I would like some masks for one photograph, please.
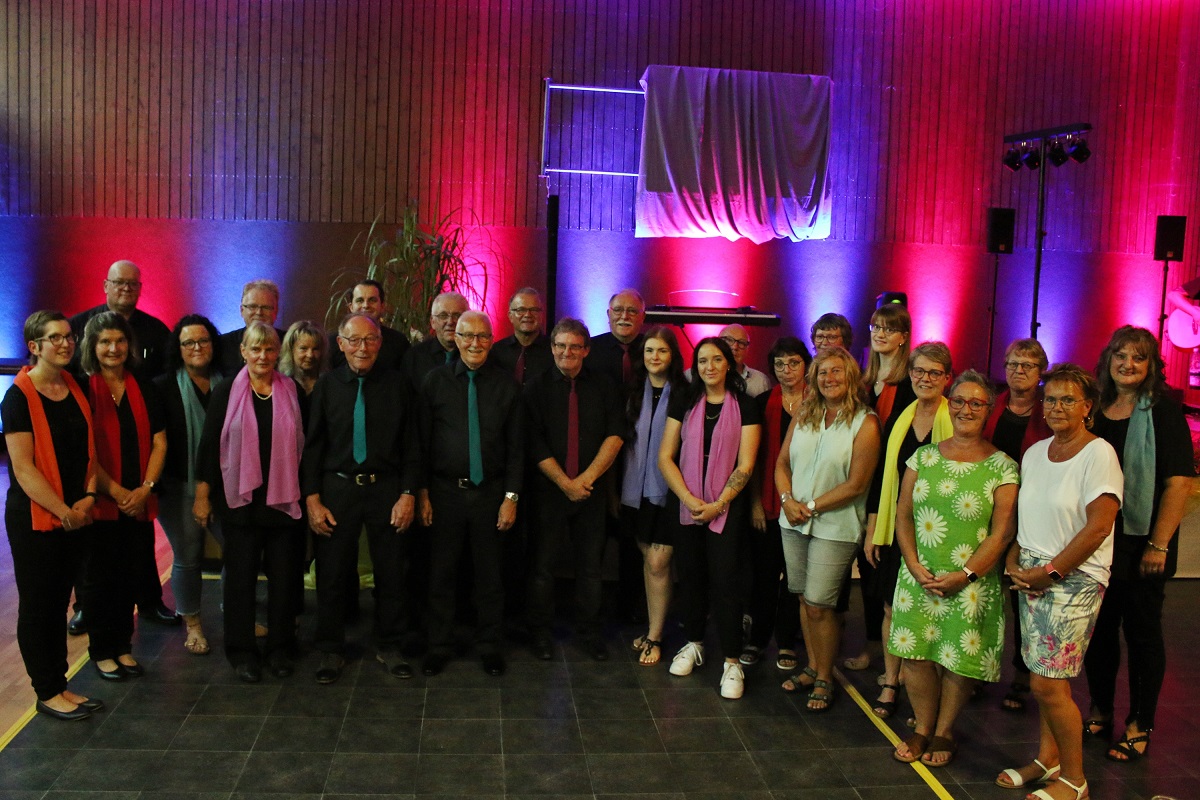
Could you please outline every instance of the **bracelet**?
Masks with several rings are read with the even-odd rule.
[[[99,500],[102,496],[97,492],[92,491],[85,493],[85,497],[89,497],[95,500]]]
[[[1164,553],[1169,553],[1169,547],[1164,547],[1157,545],[1154,541],[1147,540],[1148,546],[1159,552]]]

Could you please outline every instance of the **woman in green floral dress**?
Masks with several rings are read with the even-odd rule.
[[[893,601],[893,620],[887,645],[890,652],[904,659],[902,669],[917,721],[915,734],[897,748],[893,757],[907,763],[920,759],[929,767],[943,767],[952,760],[956,749],[952,727],[978,680],[997,682],[1004,639],[1003,593],[996,568],[1015,535],[1018,464],[983,438],[982,433],[996,396],[986,377],[969,370],[960,375],[951,387],[949,403],[954,435],[940,443],[923,446],[909,459],[900,492],[895,537],[904,559]]]

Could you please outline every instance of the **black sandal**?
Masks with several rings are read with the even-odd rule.
[[[888,684],[886,683],[881,685],[881,689],[889,689],[893,691],[893,699],[889,701],[882,701],[877,699],[872,706],[873,713],[880,719],[887,719],[895,713],[900,686],[896,684]]]
[[[1111,718],[1107,719],[1103,719],[1096,717],[1090,717],[1083,721],[1082,728],[1085,736],[1091,736],[1107,740],[1111,737],[1113,729],[1113,723]]]
[[[1010,685],[1010,690],[1003,696],[1001,704],[1001,708],[1006,711],[1013,712],[1021,712],[1025,710],[1027,703],[1026,695],[1031,691],[1029,685],[1013,681]]]
[[[816,671],[807,665],[801,672],[791,675],[782,685],[783,691],[789,694],[806,693],[814,687],[817,676]],[[805,677],[811,678],[814,681],[810,683],[800,680]]]
[[[1110,760],[1120,763],[1128,763],[1140,760],[1148,755],[1150,743],[1150,737],[1148,733],[1143,733],[1132,737],[1127,734],[1120,740],[1113,744],[1105,756]],[[1145,742],[1145,748],[1140,751],[1133,746]],[[1114,752],[1122,754],[1124,758],[1114,756]]]
[[[650,639],[646,636],[641,639],[642,646],[638,661],[639,666],[648,667],[657,665],[661,661],[662,655],[662,642]],[[645,660],[655,647],[659,650],[659,657],[652,661]]]

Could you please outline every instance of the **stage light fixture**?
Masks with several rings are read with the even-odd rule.
[[[1047,151],[1047,159],[1056,167],[1060,167],[1068,161],[1069,157],[1061,140],[1054,140]]]
[[[1026,149],[1022,159],[1025,166],[1031,170],[1037,170],[1041,165],[1041,159],[1040,148],[1036,145],[1032,145]]]
[[[1084,163],[1090,156],[1091,152],[1085,139],[1080,138],[1076,140],[1069,151],[1070,158],[1080,164]]]
[[[1020,151],[1015,146],[1010,148],[1002,160],[1003,165],[1011,171],[1015,172],[1020,170],[1022,164]]]

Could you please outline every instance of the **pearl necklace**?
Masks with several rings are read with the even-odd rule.
[[[271,398],[273,391],[273,386],[272,391],[268,391],[265,395],[258,393],[256,389],[251,385],[252,391],[256,398],[260,400],[266,400]]]

